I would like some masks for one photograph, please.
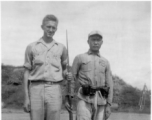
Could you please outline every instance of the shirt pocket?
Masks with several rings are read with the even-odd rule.
[[[43,61],[39,60],[35,59],[37,60],[34,60],[34,65],[42,65],[43,63]]]
[[[87,61],[83,61],[81,66],[81,70],[84,72],[88,72],[91,71],[91,61],[89,60]]]
[[[105,74],[106,66],[102,64],[100,64],[99,67],[99,71],[104,74]]]
[[[52,59],[51,60],[51,64],[55,69],[56,73],[58,71],[60,71],[61,67],[60,69],[61,65],[61,60],[59,55],[53,55]]]
[[[33,65],[35,66],[39,65],[43,65],[44,61],[43,62],[43,57],[40,55],[36,55],[33,61]]]
[[[105,63],[100,61],[99,64],[99,71],[104,74],[105,73],[106,67]]]
[[[99,67],[101,73],[103,73],[104,75],[105,71],[105,66],[100,65],[100,69]]]
[[[33,75],[40,69],[44,62],[43,63],[42,57],[38,56],[35,56],[35,58],[33,60],[32,72],[31,75]]]

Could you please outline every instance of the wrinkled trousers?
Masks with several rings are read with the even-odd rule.
[[[43,83],[31,83],[30,88],[30,96],[31,108],[31,112],[30,117],[31,115],[31,120],[60,120],[60,114],[62,103],[62,99],[61,88],[59,84],[51,85]]]
[[[97,105],[97,109],[95,109],[93,105],[90,103],[88,103],[80,99],[79,98],[77,105],[77,107],[76,120],[104,120],[104,107],[106,106],[102,105]]]

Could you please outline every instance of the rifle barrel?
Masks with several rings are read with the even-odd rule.
[[[69,67],[69,55],[68,42],[68,34],[66,29],[66,41],[67,49],[67,53],[68,57],[67,55],[68,60],[67,67],[68,72],[70,72]],[[69,120],[73,120],[73,115],[72,111],[68,111],[69,113]],[[68,81],[68,89],[70,94],[71,94],[71,85],[70,87],[71,81]],[[70,107],[72,106],[72,101],[71,98],[72,100],[71,96],[69,96],[68,99]]]

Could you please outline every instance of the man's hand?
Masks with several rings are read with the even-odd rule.
[[[105,120],[107,120],[111,114],[111,109],[110,105],[107,105],[105,109]]]
[[[28,113],[30,112],[30,102],[29,98],[25,98],[24,107],[24,111]]]
[[[73,76],[71,72],[67,72],[66,75],[66,77],[68,81],[72,81],[73,80]]]
[[[66,97],[65,95],[65,107],[68,111],[72,112],[73,106],[70,106],[69,101],[69,97],[71,97],[67,95]]]

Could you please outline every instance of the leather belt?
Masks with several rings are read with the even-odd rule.
[[[36,81],[31,81],[31,83],[46,84],[53,85],[54,84],[58,84],[62,83],[62,79],[61,81],[55,81],[57,82],[53,81],[47,81],[40,80]]]

